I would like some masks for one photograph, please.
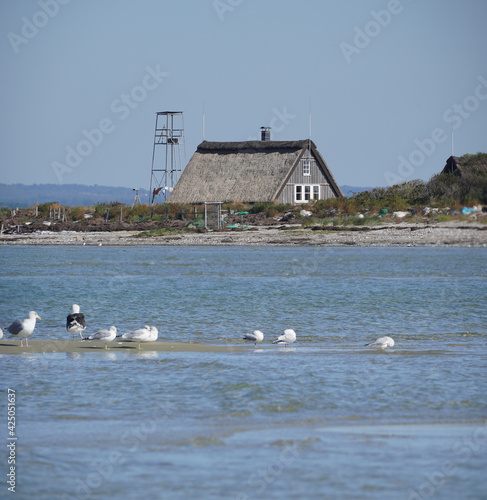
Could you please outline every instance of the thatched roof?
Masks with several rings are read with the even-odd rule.
[[[231,142],[213,142],[203,141],[199,146],[183,172],[179,181],[168,199],[168,203],[199,203],[215,201],[228,202],[238,201],[247,203],[269,201],[277,199],[292,171],[308,147],[309,140],[298,141],[253,141]],[[311,148],[337,196],[343,196],[325,162],[311,140]]]
[[[448,173],[457,175],[461,177],[465,177],[473,169],[487,169],[487,153],[477,153],[476,155],[466,154],[460,157],[450,156],[447,161],[445,166],[442,171],[442,173]]]
[[[288,141],[263,141],[255,140],[253,141],[225,142],[214,142],[204,141],[198,146],[197,151],[229,151],[250,152],[268,150],[294,150],[306,148],[308,145],[308,140]]]

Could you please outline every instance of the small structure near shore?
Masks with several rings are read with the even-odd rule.
[[[450,156],[447,160],[446,164],[441,173],[452,174],[456,175],[460,177],[464,177],[472,173],[473,170],[487,171],[487,154],[483,153],[479,153],[475,155],[466,154],[460,157]]]
[[[168,203],[180,203],[199,204],[218,201],[225,203],[239,202],[248,203],[276,201],[280,203],[298,204],[318,200],[344,196],[325,161],[311,140],[283,141],[271,141],[268,127],[262,127],[262,141],[220,142],[203,141],[198,147],[168,199]]]

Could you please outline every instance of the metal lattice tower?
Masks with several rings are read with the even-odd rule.
[[[180,145],[184,149],[184,127],[183,112],[179,111],[156,112],[156,116],[153,151],[150,189],[151,205],[155,202],[164,203],[176,184],[182,172],[182,162]]]

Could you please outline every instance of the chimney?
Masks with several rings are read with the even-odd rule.
[[[265,126],[261,127],[261,141],[270,141],[270,133],[271,127],[263,127]]]

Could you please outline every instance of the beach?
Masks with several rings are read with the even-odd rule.
[[[288,224],[268,226],[253,226],[243,229],[212,231],[187,231],[173,232],[160,236],[143,236],[141,231],[98,231],[88,232],[66,231],[43,231],[15,234],[1,234],[0,244],[13,245],[87,245],[132,246],[136,245],[207,246],[217,245],[222,246],[243,245],[264,246],[268,245],[301,246],[323,246],[394,247],[399,246],[449,247],[487,247],[487,224],[476,222],[450,221],[438,223],[389,223],[373,226],[320,226],[304,227],[299,224]]]

